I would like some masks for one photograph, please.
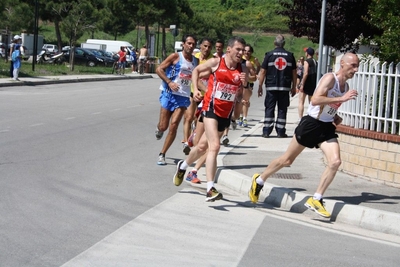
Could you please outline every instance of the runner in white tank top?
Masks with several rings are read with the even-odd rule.
[[[319,82],[312,97],[308,115],[303,117],[299,124],[296,128],[295,133],[288,148],[284,154],[271,162],[262,174],[254,174],[249,192],[250,199],[253,203],[257,203],[260,192],[267,178],[284,167],[291,166],[295,159],[307,146],[311,147],[315,146],[320,147],[327,160],[327,165],[320,179],[320,182],[313,197],[308,198],[304,205],[311,210],[328,219],[331,215],[325,208],[322,199],[323,195],[334,178],[341,163],[340,154],[340,149],[335,130],[337,125],[341,123],[341,118],[336,114],[339,106],[344,102],[356,99],[358,94],[356,90],[349,90],[346,81],[354,76],[354,73],[358,71],[359,61],[358,57],[354,54],[350,53],[346,53],[342,58],[340,62],[340,70],[335,74],[330,73],[323,76]]]
[[[311,101],[308,108],[307,114],[312,117],[321,121],[326,122],[333,122],[338,109],[341,105],[343,103],[335,103],[324,105],[320,105],[314,106],[312,102],[313,101]],[[335,73],[330,73],[325,75],[333,75],[335,79],[335,83],[333,87],[332,88],[328,90],[327,95],[328,98],[339,97],[343,96],[349,89],[348,90],[348,85],[346,82],[343,92],[341,91],[339,82],[337,78]],[[317,83],[317,89],[318,87],[319,83],[318,85]]]

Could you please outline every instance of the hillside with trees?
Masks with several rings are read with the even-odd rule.
[[[42,23],[50,22],[54,25],[57,43],[60,47],[64,44],[74,45],[86,33],[95,34],[104,33],[116,39],[140,26],[145,28],[145,38],[149,38],[151,32],[160,31],[163,56],[166,51],[166,37],[169,32],[169,25],[177,25],[181,35],[185,33],[192,33],[198,36],[206,36],[216,39],[227,39],[235,31],[248,32],[256,36],[268,32],[291,34],[296,37],[305,37],[314,42],[318,43],[322,1],[318,0],[305,1],[301,0],[142,0],[37,0],[39,7],[39,15]],[[376,42],[380,47],[378,55],[384,60],[399,61],[400,55],[398,38],[400,31],[400,7],[394,0],[327,0],[325,38],[324,44],[343,51],[356,50],[358,44],[353,43],[356,38],[365,43]],[[0,29],[6,29],[13,32],[26,32],[33,33],[34,28],[35,6],[36,0],[1,0],[0,5]]]

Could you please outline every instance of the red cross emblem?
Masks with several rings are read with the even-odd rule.
[[[286,59],[282,57],[278,57],[277,60],[276,58],[274,64],[277,69],[279,70],[283,70],[287,67],[287,63]]]

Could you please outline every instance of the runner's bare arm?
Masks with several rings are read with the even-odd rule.
[[[257,75],[256,70],[253,65],[250,61],[246,61],[246,66],[248,70],[248,82],[255,82],[257,78]]]
[[[220,59],[218,58],[213,58],[208,60],[204,63],[199,65],[193,70],[192,75],[193,95],[194,100],[197,101],[201,101],[203,97],[198,86],[201,81],[200,78],[207,77],[214,71],[215,71],[218,66]]]
[[[170,80],[169,77],[167,77],[165,72],[168,67],[175,64],[179,61],[179,55],[178,53],[174,53],[170,55],[156,68],[156,72],[159,77],[165,82],[167,83],[170,88],[174,91],[178,91],[179,89],[179,84],[176,83]]]
[[[329,90],[334,87],[335,81],[334,74],[330,74],[328,75],[324,75],[319,82],[319,83],[312,97],[311,101],[313,105],[324,105],[337,103],[341,103],[354,99],[358,96],[358,92],[354,89],[350,90],[343,95],[344,96],[336,97],[327,97],[328,90]]]

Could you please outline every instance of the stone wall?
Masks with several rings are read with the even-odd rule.
[[[366,130],[352,128],[345,126],[338,126],[337,129],[341,151],[342,164],[340,168],[342,171],[356,176],[370,180],[378,181],[391,186],[400,187],[400,136],[380,133]]]

